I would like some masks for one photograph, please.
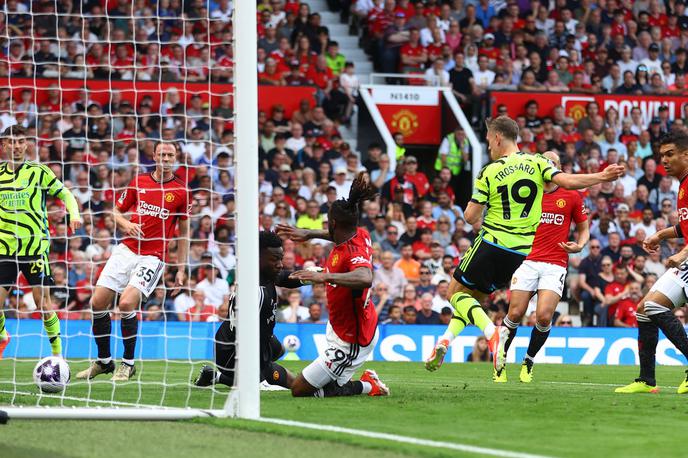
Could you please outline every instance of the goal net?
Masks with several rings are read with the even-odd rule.
[[[39,2],[8,2],[0,16],[0,64],[0,132],[12,125],[24,127],[28,144],[26,160],[47,166],[76,198],[84,224],[73,232],[63,200],[48,193],[43,203],[50,235],[48,266],[55,283],[48,298],[38,305],[26,276],[21,274],[1,306],[9,339],[0,360],[0,409],[11,417],[180,418],[208,415],[238,415],[254,419],[259,413],[257,340],[258,318],[255,298],[258,285],[257,246],[257,171],[256,2],[218,1],[116,1],[66,2],[55,0]],[[138,323],[134,363],[137,372],[126,382],[112,381],[110,372],[91,379],[75,378],[99,356],[92,330],[92,297],[100,274],[125,237],[113,214],[117,201],[135,176],[156,170],[155,149],[158,140],[175,145],[178,151],[173,174],[189,188],[189,263],[179,262],[179,228],[168,242],[167,258],[158,284],[136,312]],[[228,296],[236,293],[238,306],[237,355],[233,388],[217,384],[203,389],[193,385],[202,365],[214,365],[215,331],[228,316]],[[54,314],[60,319],[62,355],[68,363],[72,378],[63,392],[41,393],[33,379],[34,365],[56,349],[45,320]],[[111,319],[110,349],[114,364],[119,365],[123,356],[122,317],[132,317],[119,307],[120,295],[109,310]],[[165,204],[149,209],[138,186],[139,205],[128,212],[166,212]],[[179,268],[189,273],[183,288],[175,284]],[[157,272],[143,270],[142,281],[155,281]],[[0,203],[0,221],[8,209]],[[5,146],[2,161],[11,159]],[[120,274],[133,274],[118,265]],[[163,191],[165,200],[176,198]]]

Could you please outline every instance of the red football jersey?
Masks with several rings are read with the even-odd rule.
[[[637,322],[636,313],[637,305],[633,300],[627,299],[629,300],[622,300],[617,303],[617,308],[615,314],[615,318],[619,320],[632,327],[637,327]]]
[[[603,292],[606,295],[617,296],[626,289],[627,285],[613,281],[607,285]],[[617,308],[624,303],[628,299],[622,299],[613,304],[609,305],[607,313],[609,317],[615,316]]]
[[[679,218],[679,223],[681,231],[684,237],[688,237],[688,178],[684,177],[680,184],[678,195],[677,204],[677,210]]]
[[[583,211],[584,206],[582,198],[579,192],[558,187],[553,192],[544,192],[542,200],[542,211],[540,223],[537,229],[532,249],[527,259],[533,261],[545,262],[566,267],[568,263],[568,253],[558,246],[559,242],[568,242],[571,222],[579,223],[585,221],[587,217]]]
[[[123,213],[132,210],[131,222],[142,225],[143,236],[141,240],[130,237],[123,238],[123,243],[136,254],[156,256],[164,261],[166,257],[168,243],[174,236],[177,219],[187,220],[189,214],[191,201],[186,184],[176,176],[170,180],[163,183],[155,180],[150,172],[137,176],[132,180],[116,201],[117,208]]]
[[[370,344],[375,334],[378,320],[374,305],[370,299],[370,289],[357,290],[328,283],[326,287],[329,312],[329,321],[334,331],[339,338],[349,343],[365,346]],[[361,267],[366,267],[372,270],[372,243],[368,231],[362,228],[358,228],[356,235],[347,241],[335,246],[328,258],[326,264],[326,271],[332,273],[346,273]]]

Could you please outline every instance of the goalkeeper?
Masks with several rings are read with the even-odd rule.
[[[25,159],[28,146],[25,130],[20,126],[15,125],[7,128],[0,136],[4,160],[0,165],[0,304],[4,304],[10,289],[16,285],[18,273],[22,272],[32,288],[33,295],[36,305],[42,312],[44,328],[49,339],[53,356],[61,354],[60,324],[57,315],[51,308],[50,289],[54,284],[48,259],[49,239],[47,211],[45,202],[48,197],[57,197],[65,203],[69,216],[72,233],[82,225],[76,198],[64,186],[49,167]],[[0,309],[0,358],[9,341],[10,337],[5,327],[5,317]]]
[[[273,335],[276,320],[278,298],[276,287],[295,288],[302,286],[301,281],[288,279],[291,272],[283,271],[282,259],[284,252],[281,238],[273,232],[262,231],[259,235],[260,281],[258,298],[259,302],[253,305],[260,307],[260,335],[259,339],[260,379],[270,384],[290,388],[295,378],[288,370],[274,362],[285,352],[279,340]],[[218,371],[207,365],[202,367],[199,375],[194,382],[196,386],[208,386],[218,383],[233,386],[235,378],[236,344],[236,296],[231,296],[227,320],[222,323],[215,336],[215,360]]]

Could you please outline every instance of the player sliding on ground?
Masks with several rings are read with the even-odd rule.
[[[260,309],[260,361],[261,381],[291,389],[295,377],[288,370],[274,362],[283,355],[284,349],[278,339],[273,335],[276,319],[278,300],[276,286],[288,288],[298,288],[302,285],[301,281],[287,279],[291,272],[282,271],[283,266],[282,261],[284,252],[281,238],[273,232],[259,232],[260,280],[258,302]],[[234,386],[236,355],[235,343],[236,335],[236,296],[233,295],[230,300],[228,315],[219,328],[215,336],[215,361],[218,371],[207,365],[202,367],[199,376],[194,382],[196,386],[210,386],[217,383]]]
[[[22,272],[32,289],[33,298],[43,317],[43,325],[50,342],[52,355],[60,355],[62,351],[60,333],[60,324],[57,315],[51,308],[50,287],[54,285],[48,258],[50,243],[48,236],[48,221],[45,200],[49,197],[57,197],[65,203],[70,219],[69,227],[74,233],[81,225],[78,204],[71,192],[67,190],[49,167],[25,159],[28,146],[25,130],[17,124],[6,129],[2,134],[2,151],[6,160],[0,164],[0,305],[5,303],[9,290],[16,286],[18,273]],[[0,310],[0,360],[11,337],[5,328],[5,314]]]
[[[99,374],[115,372],[111,381],[128,381],[135,373],[134,359],[138,326],[137,312],[143,299],[148,297],[155,289],[163,273],[168,244],[174,237],[176,224],[179,220],[179,237],[177,241],[177,250],[179,267],[176,276],[176,286],[183,286],[189,245],[189,213],[190,201],[186,184],[174,175],[173,170],[177,154],[176,147],[171,143],[158,142],[154,150],[155,170],[151,173],[144,173],[136,176],[118,198],[113,212],[116,225],[127,237],[114,248],[98,280],[91,301],[93,317],[92,330],[98,350],[98,358],[86,369],[77,374],[77,379],[91,379]],[[124,349],[121,365],[116,369],[110,353],[111,319],[109,309],[113,304],[119,294],[118,308],[121,314],[121,327]],[[131,221],[123,214],[132,210]]]
[[[531,250],[535,233],[541,217],[541,203],[544,183],[551,181],[567,189],[579,189],[606,181],[613,181],[623,174],[623,166],[611,165],[601,173],[574,175],[561,172],[540,155],[530,155],[520,152],[517,143],[519,131],[516,122],[506,116],[501,116],[487,122],[487,141],[492,162],[483,168],[476,181],[473,195],[464,213],[466,221],[470,224],[477,224],[483,216],[481,233],[455,270],[449,289],[450,302],[454,310],[454,315],[445,333],[441,336],[425,364],[426,370],[435,371],[440,367],[452,341],[469,323],[478,326],[488,340],[495,366],[504,364],[504,347],[508,331],[504,326],[497,329],[480,305],[485,296],[507,286],[513,274]]]
[[[581,195],[576,191],[566,190],[551,182],[544,185],[544,193],[542,199],[542,212],[531,252],[513,275],[511,283],[511,296],[508,314],[503,321],[509,332],[503,351],[507,352],[516,334],[518,326],[526,312],[530,300],[537,292],[536,325],[532,331],[528,348],[521,367],[520,381],[529,384],[532,380],[534,358],[549,336],[553,314],[562,296],[566,277],[569,253],[577,253],[581,251],[590,238],[589,227]],[[495,382],[507,382],[506,366],[496,368]],[[543,154],[557,169],[561,166],[557,153],[549,151]],[[570,226],[572,221],[576,223],[577,238],[576,242],[569,241]]]
[[[335,245],[327,259],[325,271],[321,272],[303,270],[293,273],[290,278],[309,282],[326,284],[329,319],[327,326],[325,351],[298,376],[291,387],[293,396],[310,396],[323,397],[367,394],[371,396],[389,395],[389,390],[373,370],[365,370],[359,381],[351,381],[352,376],[373,352],[379,337],[377,327],[378,316],[370,299],[373,277],[371,240],[367,230],[358,227],[360,207],[363,202],[374,198],[376,194],[366,175],[364,171],[354,179],[348,199],[339,199],[332,204],[328,213],[328,231],[307,230],[281,225],[277,227],[278,233],[299,242],[314,238],[321,238],[333,241]]]
[[[640,367],[640,375],[632,384],[615,389],[616,393],[656,393],[660,390],[656,387],[655,370],[655,360],[659,328],[684,356],[688,357],[688,338],[682,324],[672,312],[673,308],[682,307],[688,300],[688,245],[667,259],[666,264],[669,269],[660,277],[647,294],[638,304],[636,315],[638,326],[638,348]],[[646,251],[652,253],[660,249],[660,244],[663,240],[688,237],[688,133],[683,129],[670,131],[661,139],[659,151],[662,163],[668,175],[677,178],[680,182],[677,204],[679,223],[675,226],[664,229],[645,239],[643,244]],[[688,370],[686,376],[677,389],[679,394],[688,394]]]

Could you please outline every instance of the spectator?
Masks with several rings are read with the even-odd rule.
[[[390,305],[389,312],[387,318],[382,321],[382,324],[386,325],[389,324],[394,324],[398,325],[403,324],[407,324],[407,321],[415,322],[415,315],[413,319],[409,318],[411,313],[415,314],[415,310],[406,312],[405,310],[403,320],[402,317],[401,308],[397,305]],[[407,313],[409,315],[407,318]]]
[[[481,335],[476,338],[472,351],[468,355],[465,362],[485,362],[492,361],[492,356],[489,350],[487,340],[484,336]]]
[[[230,292],[228,283],[220,277],[220,269],[211,265],[206,267],[207,277],[198,283],[197,290],[202,291],[205,296],[205,303],[216,308],[224,307],[228,306]],[[209,253],[211,258],[212,254]]]
[[[433,310],[433,295],[430,293],[425,293],[421,295],[420,304],[420,309],[417,315],[416,320],[416,324],[441,324],[440,318],[440,314]]]
[[[392,252],[384,252],[382,255],[382,264],[381,268],[375,271],[375,275],[373,287],[375,287],[379,284],[386,284],[389,290],[389,294],[392,298],[401,296],[404,287],[408,282],[402,270],[394,266],[394,258]]]
[[[309,316],[301,322],[306,323],[323,324],[327,322],[322,319],[322,306],[318,303],[312,303],[308,308]]]
[[[411,324],[416,324],[417,314],[416,308],[413,306],[404,306],[403,309],[403,315],[402,317],[403,323],[408,325]]]
[[[449,282],[442,279],[437,285],[435,296],[433,297],[432,306],[433,310],[442,313],[443,309],[447,308],[451,309],[451,305],[449,301],[448,293],[449,289]]]
[[[413,248],[409,245],[403,245],[400,252],[401,256],[395,263],[393,267],[402,271],[407,281],[414,284],[420,281],[420,277],[421,263],[413,258]]]

